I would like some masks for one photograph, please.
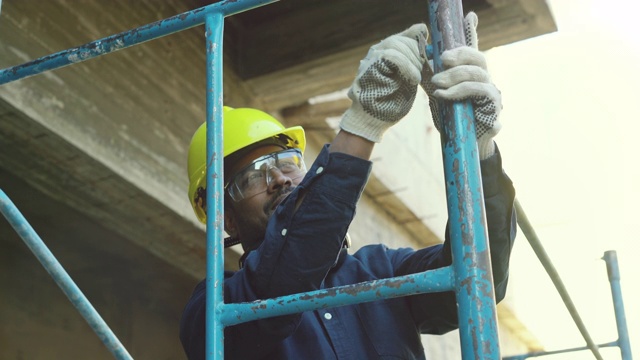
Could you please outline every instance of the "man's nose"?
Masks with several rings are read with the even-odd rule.
[[[278,168],[274,166],[267,170],[268,174],[267,179],[268,183],[267,185],[269,193],[280,189],[284,187],[288,187],[292,185],[292,179],[288,176],[282,173]]]

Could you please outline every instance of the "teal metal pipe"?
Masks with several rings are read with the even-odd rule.
[[[116,359],[127,360],[132,358],[118,339],[65,270],[13,203],[4,192],[0,189],[0,211],[56,283],[104,344]]]
[[[439,103],[440,117],[443,121],[442,141],[443,157],[452,252],[456,281],[456,291],[462,356],[464,360],[479,359],[500,359],[496,304],[491,265],[480,167],[475,130],[474,115],[471,103],[467,102]],[[439,56],[446,50],[466,45],[463,27],[463,14],[461,0],[429,0],[430,29],[434,66],[436,73],[444,70]]]
[[[177,15],[130,30],[82,45],[78,47],[51,54],[23,64],[0,70],[0,85],[48,71],[64,67],[72,64],[81,62],[154,39],[204,24],[206,14],[217,12],[229,16],[264,5],[278,1],[279,0],[225,0]]]
[[[454,289],[454,282],[453,267],[447,267],[409,275],[360,283],[305,293],[246,303],[225,304],[220,315],[223,323],[228,326],[240,323],[269,317],[278,316],[325,308],[347,305],[396,297],[418,294],[428,292],[439,292],[450,291]]]
[[[206,96],[206,117],[207,129],[206,133],[207,169],[207,231],[206,236],[207,240],[206,309],[206,360],[221,358],[224,356],[224,326],[219,319],[219,308],[223,303],[224,259],[224,226],[223,213],[224,209],[223,158],[223,60],[222,56],[223,48],[223,37],[224,15],[219,12],[207,13],[205,27],[207,67]]]
[[[631,348],[624,306],[620,282],[620,274],[616,251],[606,251],[602,259],[606,262],[607,267],[607,271],[611,289],[614,307],[618,336],[617,344],[621,351],[622,360],[632,360]]]

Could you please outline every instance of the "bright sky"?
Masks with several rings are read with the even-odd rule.
[[[639,87],[640,83],[640,44],[637,24],[640,5],[632,0],[587,1],[569,0],[547,0],[552,9],[559,32],[494,49],[486,53],[493,80],[502,91],[504,108],[501,117],[503,128],[497,139],[503,154],[505,168],[515,183],[518,197],[569,291],[595,343],[605,343],[617,340],[613,304],[604,261],[600,260],[606,250],[617,250],[622,280],[622,289],[633,353],[640,357],[640,259],[636,259],[640,238],[637,216],[640,212],[640,162],[634,154],[640,129]],[[558,294],[524,237],[519,235],[512,261],[511,289],[517,315],[549,351],[585,345]],[[543,359],[593,359],[585,352],[573,356],[566,354]],[[601,351],[605,359],[621,359],[618,347]]]

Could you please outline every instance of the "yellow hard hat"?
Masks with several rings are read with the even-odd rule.
[[[277,120],[270,115],[260,110],[248,108],[233,108],[224,106],[223,111],[223,151],[225,160],[229,155],[262,141],[273,138],[280,143],[288,148],[297,148],[304,152],[306,143],[303,127],[298,126],[286,128]],[[206,123],[203,123],[193,135],[189,149],[188,160],[188,169],[189,183],[188,195],[196,216],[202,223],[206,223],[206,205],[205,201],[206,179]]]

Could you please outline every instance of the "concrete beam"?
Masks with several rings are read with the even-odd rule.
[[[203,275],[204,229],[194,218],[187,199],[186,154],[191,135],[205,119],[205,58],[202,26],[112,54],[0,87],[0,109],[4,112],[0,126],[3,153],[0,157],[0,166],[26,179],[33,185],[67,204],[80,208],[121,233],[128,233],[131,240],[191,274]],[[0,68],[12,66],[196,8],[196,2],[190,2],[114,1],[108,7],[99,1],[70,4],[60,1],[37,2],[10,1],[3,4],[0,26]],[[346,88],[351,82],[361,59],[371,44],[366,44],[242,82],[230,66],[225,66],[225,101],[226,105],[259,107],[275,114],[306,103],[309,98]],[[376,154],[377,167],[367,193],[400,222],[415,233],[417,238],[437,240],[441,234],[423,234],[426,228],[437,229],[441,220],[421,204],[404,206],[425,197],[403,191],[419,180],[437,181],[437,175],[415,173],[405,178],[396,176],[402,171],[395,168],[398,158],[411,159],[417,154],[432,154],[437,139],[428,123],[418,124],[427,136],[429,149],[423,149],[424,138],[406,138],[407,131],[392,129]],[[515,22],[522,18],[533,19],[517,29],[520,36],[547,31],[552,28],[542,13],[549,10],[543,0],[531,2],[520,0],[515,4],[493,0],[497,14],[481,14],[480,34],[486,47],[504,40],[504,28],[490,27]],[[315,117],[304,120],[312,141],[319,145],[332,137],[333,131]],[[417,169],[424,168],[423,157],[411,161]],[[301,116],[288,114],[289,121],[304,121]],[[338,103],[332,111],[346,108],[345,103]],[[228,65],[233,59],[224,57]]]
[[[186,153],[191,135],[204,119],[204,45],[199,43],[202,35],[193,29],[73,66],[0,86],[2,117],[0,124],[1,147],[0,166],[65,204],[81,209],[96,220],[189,274],[201,278],[204,273],[204,231],[193,215],[187,198]],[[39,3],[36,8],[28,2],[10,2],[3,5],[3,19],[0,23],[0,66],[4,68],[105,36],[129,27],[131,23],[145,24],[152,19],[141,20],[136,12],[122,11],[121,18],[92,7],[63,7],[53,2]],[[160,6],[150,13],[160,18],[174,15],[178,9]],[[229,82],[230,92],[243,100],[243,94],[233,82]],[[230,257],[237,259],[238,255],[232,251]]]

